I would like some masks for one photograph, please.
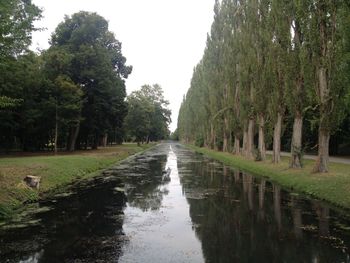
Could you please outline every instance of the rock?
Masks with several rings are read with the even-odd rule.
[[[42,177],[37,176],[33,176],[29,175],[24,178],[24,181],[29,187],[39,189],[41,178]]]

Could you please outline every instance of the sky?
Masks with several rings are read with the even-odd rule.
[[[65,15],[70,15],[81,10],[95,12],[104,17],[109,23],[109,30],[115,33],[116,38],[122,42],[122,53],[127,59],[127,64],[133,66],[133,71],[126,81],[126,88],[128,94],[146,84],[160,84],[164,91],[165,98],[169,100],[172,113],[172,123],[169,130],[174,131],[177,124],[177,117],[181,102],[189,87],[194,67],[200,60],[203,54],[206,42],[206,38],[213,20],[213,14],[214,0],[61,0],[57,1],[51,0],[32,0],[35,4],[43,9],[43,18],[34,25],[46,29],[33,33],[33,40],[32,49],[45,49],[49,47],[48,39],[59,23],[63,21]]]

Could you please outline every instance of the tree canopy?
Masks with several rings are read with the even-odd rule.
[[[152,85],[154,86],[146,85],[142,86],[140,90],[132,92],[127,98],[128,106],[128,113],[126,117],[126,127],[129,134],[137,143],[144,142],[155,141],[168,138],[170,134],[168,127],[171,121],[171,112],[168,108],[169,102],[164,97],[162,88],[158,84]]]
[[[303,151],[318,148],[318,159],[315,165],[315,172],[328,172],[329,144],[339,146],[339,142],[332,142],[331,135],[339,133],[339,125],[344,126],[350,118],[346,110],[349,100],[349,51],[348,38],[350,17],[349,5],[342,1],[314,1],[246,0],[242,1],[232,0],[215,1],[214,12],[214,20],[203,57],[194,70],[190,88],[187,93],[180,108],[178,123],[179,136],[181,140],[243,155],[252,159],[262,160],[266,158],[266,148],[272,147],[273,153],[272,159],[274,163],[279,163],[281,149],[290,150],[292,156],[290,166],[294,168],[300,168],[302,164],[301,158]]]
[[[125,84],[125,80],[132,71],[132,67],[126,64],[126,60],[121,51],[122,45],[108,29],[108,22],[97,13],[81,12],[65,17],[63,22],[59,24],[52,35],[49,48],[38,54],[28,51],[26,47],[30,44],[31,34],[34,29],[32,23],[40,17],[40,9],[28,1],[4,1],[0,6],[1,10],[6,10],[6,15],[1,17],[4,21],[1,25],[2,38],[0,39],[1,49],[0,66],[3,70],[0,79],[0,146],[9,149],[35,150],[57,148],[72,150],[82,147],[90,147],[95,148],[99,145],[104,145],[108,142],[116,142],[120,143],[123,139],[122,127],[127,111]]]

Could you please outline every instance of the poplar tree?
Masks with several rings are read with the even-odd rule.
[[[283,120],[286,108],[286,103],[285,98],[287,85],[289,85],[288,66],[290,60],[291,38],[290,30],[291,26],[291,18],[289,14],[289,1],[273,0],[271,2],[271,16],[270,24],[272,31],[272,40],[270,46],[271,52],[270,54],[275,58],[273,64],[274,77],[272,86],[273,88],[271,99],[271,118],[274,122],[273,135],[273,150],[272,159],[273,163],[279,163],[281,159],[281,141]]]
[[[323,1],[309,1],[309,30],[307,38],[312,54],[311,60],[314,67],[315,78],[314,93],[317,103],[319,113],[318,134],[318,156],[314,168],[314,172],[328,172],[329,167],[329,143],[330,137],[344,116],[345,94],[349,94],[349,85],[346,80],[347,58],[348,51],[344,45],[344,39],[343,34],[349,18],[349,5],[343,1],[337,1],[325,0]]]
[[[293,31],[293,35],[291,55],[291,85],[288,86],[287,95],[287,99],[288,107],[294,119],[293,122],[292,138],[291,143],[291,153],[290,168],[301,168],[302,164],[302,139],[303,121],[304,113],[308,106],[307,91],[310,87],[305,79],[305,75],[307,71],[308,59],[308,49],[305,42],[305,36],[307,31],[308,9],[308,5],[307,1],[300,1],[294,0],[290,6],[291,10],[292,20],[291,26]]]

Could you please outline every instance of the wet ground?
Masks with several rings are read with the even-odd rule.
[[[203,156],[192,152],[177,144],[162,144],[144,153],[126,160],[120,165],[110,168],[97,177],[72,186],[68,192],[58,194],[50,199],[33,205],[15,220],[0,227],[0,262],[159,262],[349,262],[350,230],[349,212],[333,208],[322,202],[284,190],[264,179],[240,172]]]

